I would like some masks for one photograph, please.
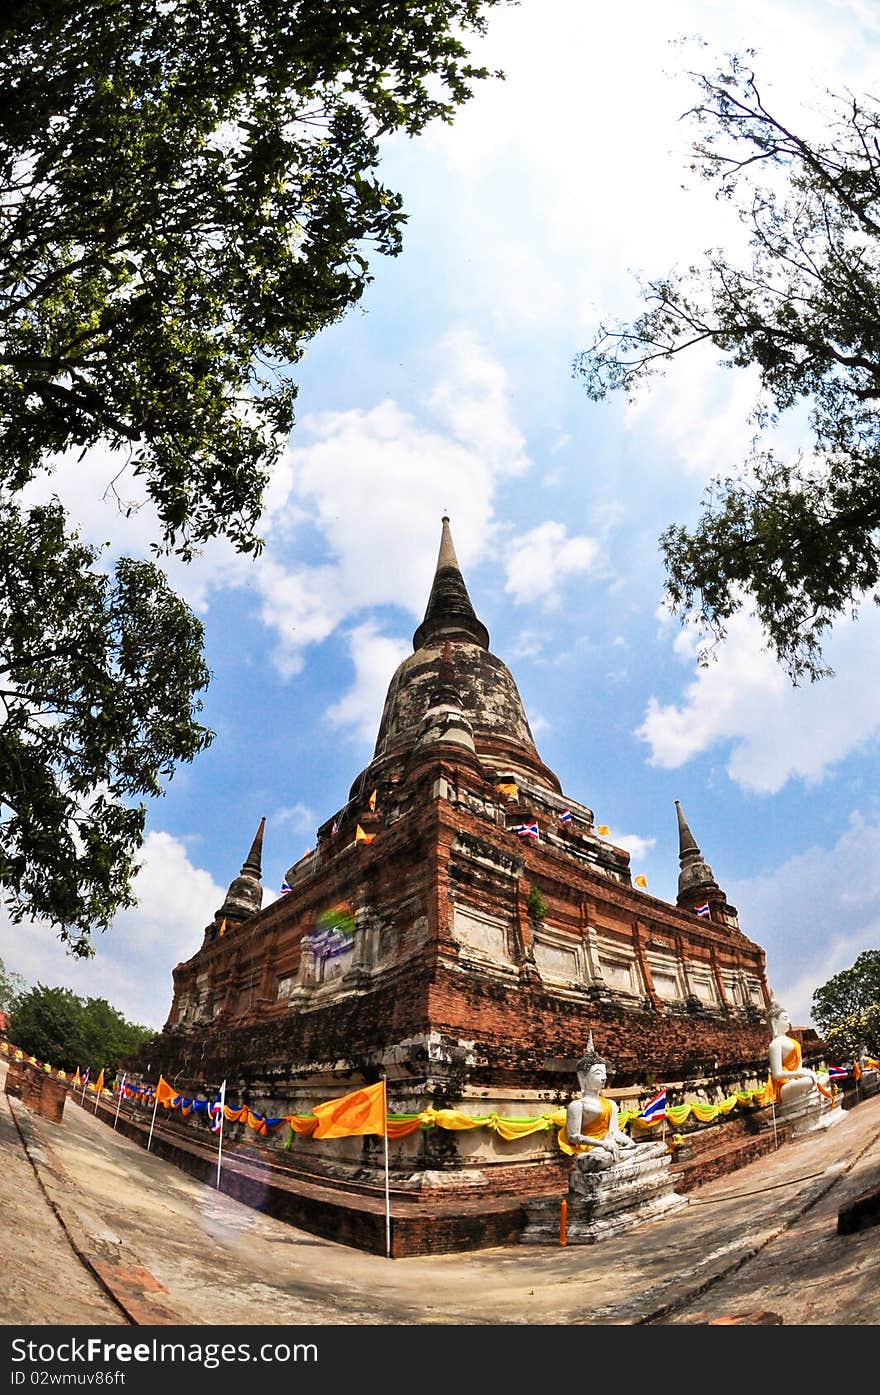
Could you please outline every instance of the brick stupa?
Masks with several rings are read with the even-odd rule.
[[[385,1076],[392,1112],[450,1108],[477,1116],[534,1117],[566,1103],[576,1086],[574,1064],[591,1032],[617,1087],[704,1073],[734,1081],[742,1063],[766,1060],[768,991],[763,950],[745,935],[678,808],[681,874],[675,906],[632,886],[629,853],[597,834],[591,809],[565,793],[538,753],[514,678],[489,647],[489,635],[471,603],[444,516],[436,574],[411,654],[391,677],[372,760],[353,782],[347,803],[325,819],[314,849],[287,870],[288,892],[262,910],[261,863],[264,823],[194,957],[174,968],[174,997],[166,1027],[142,1055],[154,1080],[160,1070],[185,1094],[227,1083],[227,1098],[271,1116],[298,1113]],[[391,1175],[397,1194],[501,1197],[561,1189],[567,1170],[553,1131],[506,1142],[490,1129],[456,1132],[434,1127],[391,1144]],[[298,1137],[284,1158],[302,1174],[354,1189],[380,1184],[383,1174],[381,1139],[360,1137],[320,1141]]]

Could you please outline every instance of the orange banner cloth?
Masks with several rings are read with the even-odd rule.
[[[161,1074],[154,1092],[156,1101],[166,1108],[170,1108],[175,1100],[178,1096],[178,1092],[170,1086]]]
[[[335,1100],[314,1106],[312,1113],[318,1118],[318,1124],[312,1136],[317,1139],[372,1134],[386,1135],[386,1101],[385,1084],[384,1080],[374,1085],[368,1086]]]
[[[314,1132],[318,1125],[318,1119],[311,1116],[305,1116],[291,1115],[286,1117],[286,1121],[295,1133],[306,1136],[313,1136]]]

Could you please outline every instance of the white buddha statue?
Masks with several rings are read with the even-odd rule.
[[[814,1071],[803,1065],[801,1044],[790,1035],[791,1025],[789,1014],[774,997],[770,1004],[769,1017],[772,1036],[768,1049],[769,1076],[765,1100],[774,1104],[780,1119],[788,1119],[794,1122],[794,1138],[818,1128],[825,1128],[840,1121],[844,1116],[826,1073]]]
[[[670,1154],[663,1142],[635,1142],[620,1126],[617,1104],[602,1093],[609,1078],[606,1063],[594,1049],[591,1034],[585,1054],[575,1063],[580,1091],[567,1105],[563,1142],[566,1151],[575,1150],[564,1213],[567,1244],[589,1243],[617,1234],[687,1204],[687,1198],[676,1194]],[[541,1198],[525,1203],[527,1221],[522,1238],[526,1242],[559,1243],[560,1209],[557,1198]]]
[[[590,1046],[576,1065],[580,1094],[569,1103],[566,1114],[566,1133],[569,1143],[585,1149],[576,1155],[575,1166],[582,1170],[595,1171],[611,1167],[620,1161],[623,1154],[640,1146],[619,1128],[618,1109],[614,1101],[601,1094],[607,1083],[607,1067],[605,1061]]]
[[[772,1036],[768,1049],[771,1089],[775,1102],[782,1106],[791,1106],[807,1101],[809,1096],[823,1094],[830,1098],[829,1078],[827,1074],[815,1072],[802,1064],[802,1050],[799,1042],[790,1036],[791,1022],[788,1011],[773,998],[768,1011]]]

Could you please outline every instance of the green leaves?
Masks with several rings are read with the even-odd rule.
[[[643,286],[646,311],[630,326],[605,326],[573,365],[594,401],[620,388],[633,397],[651,374],[664,370],[681,352],[700,343],[711,343],[731,366],[758,368],[761,392],[753,414],[759,432],[804,400],[809,403],[812,441],[798,462],[782,462],[758,447],[733,475],[713,481],[696,526],[671,525],[660,539],[667,570],[667,599],[683,619],[696,619],[708,637],[703,660],[725,634],[730,616],[747,602],[762,625],[768,643],[795,682],[829,674],[822,661],[822,641],[838,616],[853,614],[877,584],[880,567],[880,419],[876,409],[880,388],[880,106],[873,98],[834,98],[825,139],[808,142],[768,112],[748,64],[735,58],[728,71],[713,76],[694,75],[701,99],[689,114],[700,127],[693,166],[737,205],[750,236],[751,260],[740,266],[722,252],[708,253],[702,266]]]
[[[190,559],[209,538],[225,534],[242,553],[257,554],[263,490],[294,420],[294,369],[312,338],[358,302],[370,280],[370,256],[398,253],[405,219],[400,198],[378,179],[379,138],[398,129],[415,136],[433,119],[448,119],[488,72],[469,63],[465,38],[485,32],[485,14],[501,0],[368,0],[353,6],[306,0],[120,0],[112,5],[93,0],[7,1],[0,16],[0,61],[5,89],[0,115],[0,895],[16,920],[48,919],[76,954],[91,954],[90,933],[134,900],[131,885],[144,827],[142,796],[157,795],[179,761],[190,761],[212,738],[197,719],[205,686],[201,627],[153,565],[123,559],[109,575],[95,552],[67,533],[59,504],[22,513],[15,495],[64,453],[108,445],[154,503],[159,523],[152,550]]]
[[[153,1035],[150,1029],[129,1022],[104,999],[90,997],[84,1000],[70,990],[38,984],[28,991],[20,994],[14,1005],[9,1027],[10,1039],[24,1051],[57,1068],[70,1072],[89,1066],[93,1081],[105,1066],[113,1070],[117,1062],[132,1053]],[[105,1085],[109,1088],[112,1079],[105,1077]]]
[[[880,1049],[880,951],[870,950],[860,954],[849,969],[843,970],[814,992],[812,1001],[811,1014],[819,1030],[827,1039],[849,1053],[857,1054],[860,1043],[866,1043],[873,1055]]]
[[[200,0],[102,5],[83,0],[62,7],[11,3],[0,23],[0,60],[6,85],[0,135],[0,482],[19,490],[55,453],[105,442],[130,452],[131,470],[142,478],[161,518],[161,545],[188,557],[209,537],[225,533],[241,551],[255,552],[263,488],[292,423],[295,391],[289,374],[312,337],[357,302],[370,280],[367,252],[398,253],[404,216],[399,197],[383,188],[377,174],[379,136],[400,129],[416,135],[432,119],[448,117],[487,73],[469,64],[462,36],[484,31],[486,11],[500,0],[423,0],[416,4],[368,3],[354,7],[262,0],[207,5]],[[271,376],[256,369],[260,360],[275,365]]]
[[[77,955],[89,955],[91,929],[108,925],[119,908],[134,903],[130,885],[143,832],[145,806],[130,801],[158,794],[178,761],[189,761],[209,744],[213,734],[196,721],[209,675],[202,658],[202,627],[152,563],[120,559],[112,575],[100,568],[99,553],[65,532],[63,511],[57,502],[22,513],[9,496],[0,495],[0,630],[5,638],[0,660],[0,886],[6,907],[16,922],[35,915],[52,923]]]

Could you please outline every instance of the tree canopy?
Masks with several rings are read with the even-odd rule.
[[[55,454],[105,441],[144,485],[161,518],[162,543],[188,556],[203,540],[222,532],[244,550],[256,550],[263,488],[294,418],[292,370],[310,339],[357,302],[370,278],[367,252],[397,253],[405,217],[399,195],[385,188],[377,176],[380,138],[399,131],[415,136],[433,119],[448,119],[486,71],[469,63],[463,35],[484,31],[486,11],[501,0],[366,0],[357,6],[316,0],[49,0],[9,1],[0,20],[0,67],[5,75],[0,140],[0,481],[17,491]]]
[[[48,920],[77,954],[91,953],[90,932],[133,901],[132,882],[146,818],[141,796],[158,794],[177,762],[191,760],[213,737],[197,720],[209,676],[202,659],[202,628],[154,565],[122,558],[111,570],[99,550],[81,543],[58,502],[26,507],[20,492],[68,459],[100,444],[115,458],[107,483],[125,509],[149,498],[159,519],[152,550],[190,560],[206,540],[223,534],[243,553],[258,553],[263,490],[293,422],[294,370],[310,339],[356,304],[370,280],[369,255],[398,253],[405,219],[401,198],[378,178],[381,139],[399,131],[415,137],[431,120],[449,120],[488,71],[469,62],[466,38],[485,31],[487,11],[503,0],[366,0],[358,6],[313,0],[8,0],[0,22],[0,413],[0,895],[18,923],[31,915]]]
[[[0,877],[6,909],[16,924],[34,915],[54,925],[75,954],[91,953],[91,930],[108,926],[117,909],[134,903],[131,882],[144,827],[145,805],[132,800],[159,793],[175,762],[188,761],[209,743],[212,734],[195,719],[202,705],[196,694],[208,684],[208,673],[202,657],[202,626],[153,563],[121,558],[110,575],[98,568],[98,553],[65,532],[63,509],[55,503],[23,513],[0,495],[0,624],[4,638],[0,662]]]
[[[595,401],[618,388],[632,397],[650,377],[696,345],[713,345],[728,366],[756,368],[762,392],[754,414],[759,433],[797,403],[808,403],[812,440],[795,461],[756,445],[751,457],[714,481],[703,498],[701,516],[693,527],[672,523],[661,536],[670,607],[683,618],[697,619],[707,640],[700,654],[704,664],[736,611],[749,601],[770,647],[795,681],[827,675],[821,647],[834,620],[854,613],[876,586],[880,572],[880,243],[880,100],[868,95],[828,93],[825,131],[818,139],[800,133],[769,109],[746,53],[713,75],[693,73],[700,99],[687,115],[696,123],[692,168],[734,204],[748,231],[750,252],[739,260],[719,249],[708,252],[702,264],[652,280],[642,287],[645,310],[632,324],[602,324],[592,344],[575,358],[574,369]]]
[[[113,1070],[118,1062],[135,1051],[138,1046],[155,1035],[151,1029],[128,1021],[104,999],[90,997],[85,999],[64,988],[51,988],[39,983],[16,999],[9,1021],[8,1038],[19,1048],[56,1068],[71,1071],[89,1066],[93,1078],[107,1065]]]
[[[850,968],[840,972],[813,993],[811,1014],[819,1030],[829,1043],[850,1054],[856,1054],[860,1044],[865,1043],[874,1055],[880,1050],[880,949],[862,952]]]

